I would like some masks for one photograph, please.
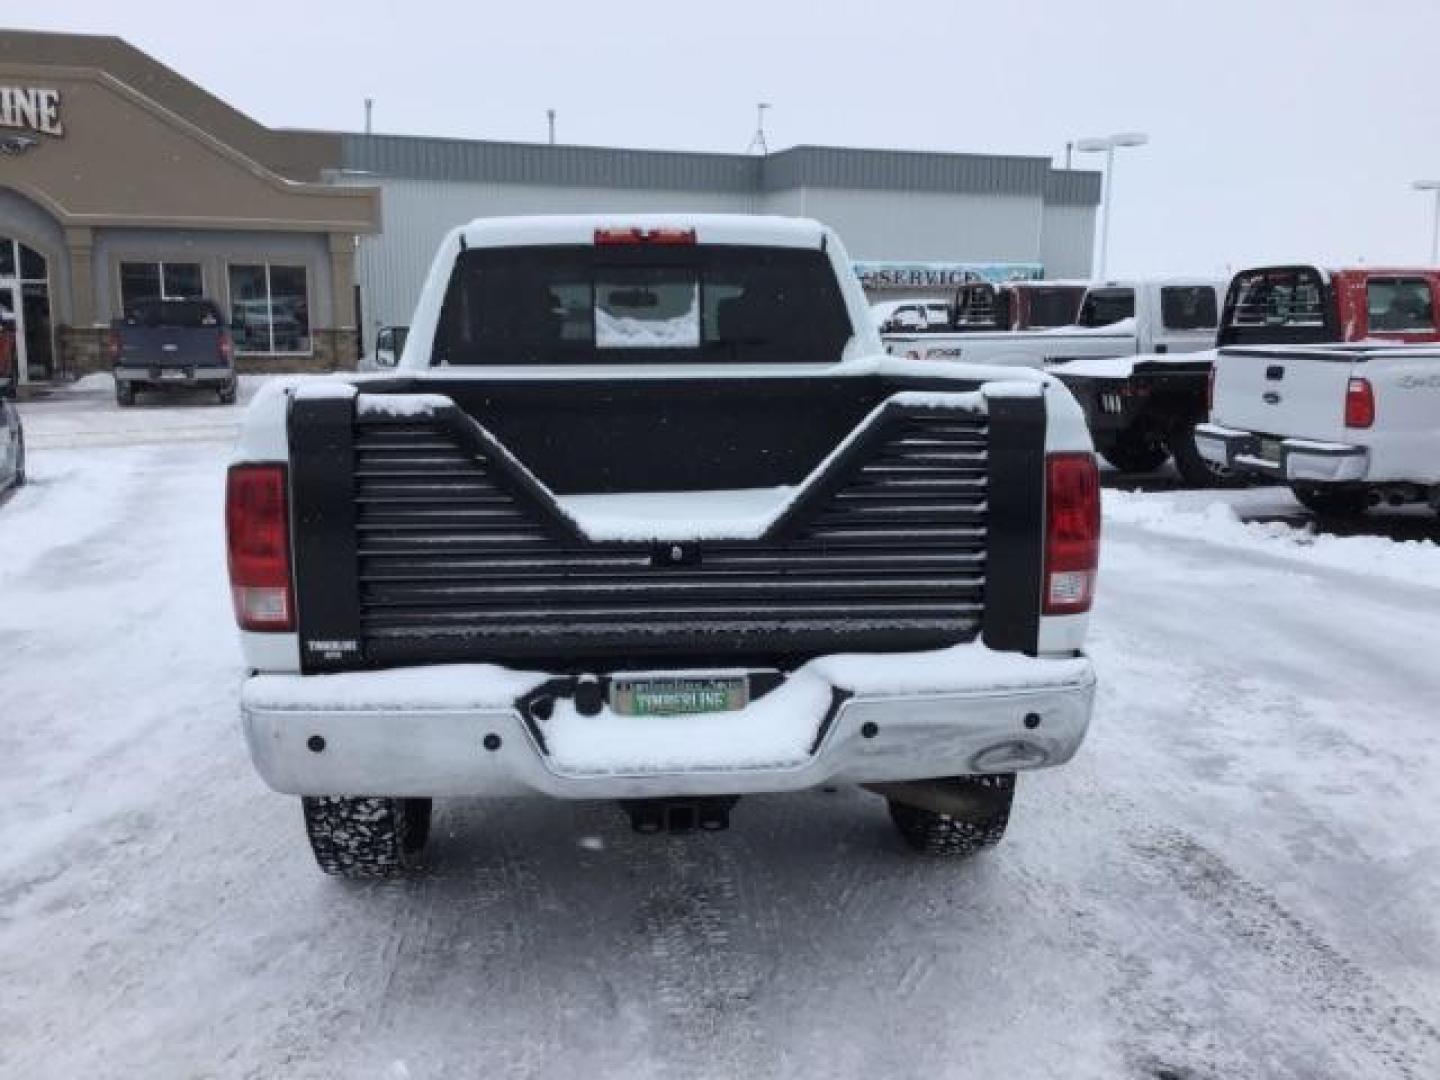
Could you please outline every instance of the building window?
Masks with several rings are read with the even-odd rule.
[[[310,353],[311,347],[306,271],[304,267],[265,264],[237,265],[229,266],[229,284],[232,328],[236,349],[242,353],[263,354]]]
[[[139,301],[159,299],[193,300],[203,298],[203,284],[201,268],[198,263],[137,261],[122,261],[120,267],[121,305],[123,310],[129,312]]]

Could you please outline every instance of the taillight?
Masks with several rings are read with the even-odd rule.
[[[1206,405],[1207,416],[1213,414],[1216,376],[1216,367],[1213,361],[1209,370],[1207,382]]]
[[[236,618],[240,628],[250,631],[292,631],[295,623],[291,583],[286,471],[283,465],[233,465],[227,476],[226,521],[229,571]]]
[[[1046,460],[1046,536],[1043,613],[1047,615],[1068,615],[1087,612],[1092,604],[1099,556],[1100,514],[1099,475],[1094,455],[1087,453],[1063,453],[1048,456]]]
[[[654,228],[648,230],[636,227],[628,228],[597,228],[594,233],[594,244],[599,245],[623,245],[638,244],[661,245],[692,245],[696,243],[697,234],[695,229],[669,228]]]
[[[233,342],[229,333],[222,331],[219,336],[217,344],[217,349],[219,357],[223,364],[230,364],[233,354]]]
[[[117,330],[112,329],[107,332],[105,348],[107,359],[111,364],[117,363],[121,356],[122,350],[121,336]]]
[[[1373,389],[1368,379],[1361,377],[1353,377],[1348,380],[1345,403],[1345,427],[1350,428],[1370,428],[1374,425],[1376,410]]]

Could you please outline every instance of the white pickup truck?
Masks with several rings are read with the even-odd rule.
[[[1358,345],[1227,348],[1220,350],[1213,371],[1211,421],[1196,428],[1195,445],[1215,466],[1288,484],[1300,502],[1319,514],[1357,514],[1382,501],[1393,505],[1426,501],[1440,511],[1440,345],[1387,346],[1378,344]]]
[[[274,790],[300,796],[312,851],[324,871],[353,877],[397,874],[419,858],[435,796],[521,796],[619,800],[640,832],[724,828],[738,796],[855,783],[884,797],[902,840],[920,853],[966,855],[998,842],[1008,820],[1018,771],[1063,764],[1080,746],[1090,719],[1095,676],[1082,650],[1098,564],[1099,478],[1080,410],[1064,387],[1043,373],[887,357],[838,236],[813,220],[762,217],[625,215],[481,220],[449,233],[432,265],[399,366],[392,374],[270,382],[250,405],[227,480],[229,574],[247,671],[239,700],[255,767]]]
[[[888,353],[916,360],[960,360],[977,363],[1044,368],[1082,358],[1104,358],[1145,354],[1187,353],[1214,347],[1224,283],[1207,279],[1176,278],[1097,284],[1087,290],[1076,326],[1037,331],[1005,332],[959,332],[944,334],[886,334],[883,338]]]

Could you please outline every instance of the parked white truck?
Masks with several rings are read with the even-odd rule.
[[[434,796],[534,796],[620,800],[639,831],[723,828],[739,795],[857,783],[884,797],[903,841],[922,853],[968,855],[1000,840],[1019,771],[1063,764],[1078,750],[1089,723],[1095,678],[1083,648],[1098,559],[1099,474],[1074,398],[1044,373],[949,363],[916,364],[884,355],[858,282],[835,234],[814,221],[753,216],[624,216],[481,220],[450,233],[438,251],[395,374],[271,382],[250,406],[228,478],[226,514],[231,586],[246,666],[240,709],[253,762],[272,789],[300,797],[313,854],[325,872],[351,876],[394,874],[412,865],[424,843]]]
[[[1319,514],[1356,514],[1383,501],[1392,505],[1426,501],[1440,511],[1440,347],[1433,345],[1396,346],[1362,345],[1227,348],[1220,350],[1213,371],[1211,421],[1196,428],[1195,439],[1199,451],[1215,466],[1289,485],[1299,501]]]
[[[1177,278],[1095,284],[1085,293],[1076,326],[1048,330],[1011,332],[968,332],[884,335],[885,349],[892,354],[916,360],[960,360],[977,363],[1045,368],[1079,359],[1191,352],[1213,348],[1225,283],[1208,279]]]

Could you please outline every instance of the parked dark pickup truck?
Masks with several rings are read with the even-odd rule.
[[[434,796],[532,796],[620,800],[638,831],[724,828],[738,796],[853,783],[885,797],[902,839],[925,854],[969,855],[1001,839],[1019,771],[1063,764],[1079,747],[1089,722],[1094,674],[1082,650],[1098,560],[1098,473],[1078,409],[1066,391],[1043,373],[885,357],[856,278],[835,234],[812,220],[723,216],[485,219],[445,239],[396,375],[268,383],[248,411],[227,488],[230,577],[247,668],[240,707],[254,765],[274,790],[300,796],[315,859],[330,874],[383,875],[406,869],[424,843]]]
[[[214,302],[201,299],[146,299],[131,303],[122,319],[115,321],[109,333],[108,348],[115,378],[117,403],[127,407],[135,404],[137,392],[143,389],[194,388],[214,391],[222,404],[235,402],[237,385],[233,359],[232,339]]]

